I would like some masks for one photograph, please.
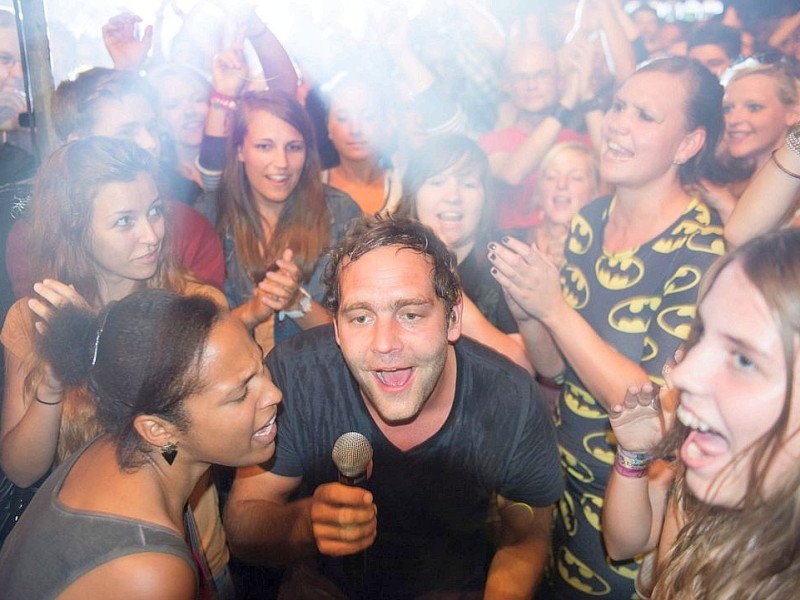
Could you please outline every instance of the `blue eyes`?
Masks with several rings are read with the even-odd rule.
[[[295,153],[305,152],[305,145],[301,143],[290,143],[285,148],[286,152]],[[257,142],[252,146],[256,149],[260,151],[270,151],[276,148],[275,144],[268,142]]]
[[[164,213],[163,206],[161,203],[154,205],[147,211],[147,219],[151,222],[159,220],[163,217]],[[123,229],[130,228],[135,224],[135,219],[133,215],[123,215],[114,222],[114,227]]]
[[[735,367],[740,370],[751,370],[756,367],[753,362],[749,358],[742,354],[738,352],[733,352],[733,362]]]

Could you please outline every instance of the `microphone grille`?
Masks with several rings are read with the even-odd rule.
[[[348,477],[356,477],[366,472],[369,463],[373,455],[373,449],[368,439],[362,434],[355,432],[349,432],[341,435],[335,442],[332,452],[332,458],[340,473]]]

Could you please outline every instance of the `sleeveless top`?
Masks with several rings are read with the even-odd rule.
[[[69,472],[88,446],[88,443],[82,450],[73,454],[47,479],[6,541],[0,553],[0,589],[5,600],[28,600],[32,598],[56,598],[77,579],[94,568],[121,557],[144,552],[164,553],[180,557],[197,570],[190,548],[181,536],[168,528],[130,518],[77,510],[67,507],[57,497]]]

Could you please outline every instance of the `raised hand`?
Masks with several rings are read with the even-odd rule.
[[[256,282],[251,300],[238,309],[240,319],[251,329],[266,320],[275,312],[293,309],[300,299],[300,270],[293,260],[293,252],[287,248],[271,268],[267,269],[264,275],[255,275],[261,279]]]
[[[532,318],[543,319],[563,305],[564,301],[561,290],[559,269],[534,245],[528,245],[511,237],[507,237],[500,243],[492,242],[489,246],[489,259],[493,266],[491,273],[501,285],[509,298],[513,301],[509,305],[518,321],[523,321]]]
[[[147,26],[141,36],[137,30],[137,25],[143,20],[138,16],[129,12],[124,12],[111,18],[102,28],[102,35],[104,43],[116,69],[133,70],[142,68],[152,44],[153,34],[153,26]]]
[[[42,333],[46,330],[47,324],[55,311],[69,303],[87,309],[91,309],[88,303],[75,289],[73,285],[69,285],[53,279],[46,279],[41,282],[34,284],[34,290],[40,298],[31,298],[28,302],[28,307],[41,319],[35,323],[38,332]]]
[[[239,37],[237,44],[215,55],[212,62],[212,78],[214,90],[221,94],[234,97],[238,95],[243,87],[246,80],[248,71],[243,52],[241,39]]]
[[[631,452],[650,452],[656,447],[663,437],[665,429],[664,419],[660,399],[661,389],[653,384],[646,384],[642,386],[633,386],[629,387],[622,402],[611,406],[609,412],[609,417],[612,428],[620,446]]]

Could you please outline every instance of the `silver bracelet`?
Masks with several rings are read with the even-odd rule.
[[[785,145],[796,155],[800,157],[800,123],[797,123],[791,130],[785,139]]]

